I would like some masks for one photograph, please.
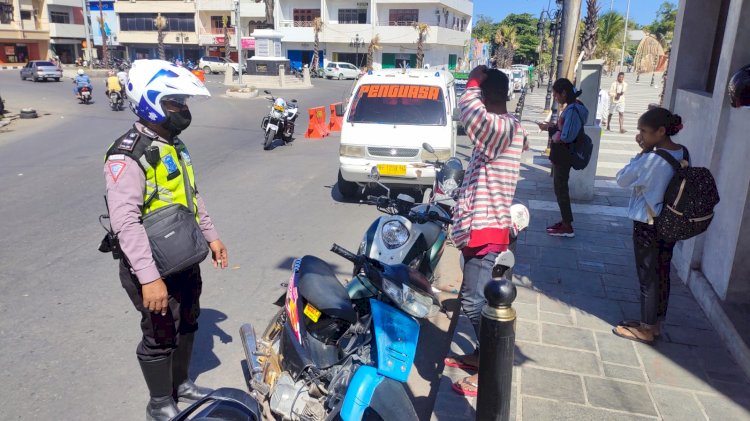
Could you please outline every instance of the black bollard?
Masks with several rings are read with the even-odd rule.
[[[516,316],[515,311],[511,306],[517,294],[515,285],[507,279],[499,279],[488,283],[484,290],[487,305],[483,307],[480,328],[480,358],[476,420],[487,421],[509,421],[510,413],[511,388],[515,340],[515,324]]]

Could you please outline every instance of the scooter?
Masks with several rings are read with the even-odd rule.
[[[258,338],[251,324],[244,324],[240,330],[250,375],[249,387],[269,413],[267,418],[288,421],[361,421],[390,420],[417,421],[417,415],[404,386],[414,362],[420,328],[419,319],[430,317],[439,310],[427,279],[417,271],[405,265],[387,265],[361,254],[356,255],[334,244],[330,250],[361,268],[360,273],[345,287],[339,282],[330,266],[318,257],[306,256],[295,260],[285,296],[285,304]]]
[[[417,205],[410,195],[400,194],[392,200],[390,189],[378,181],[380,177],[376,166],[372,168],[370,176],[370,180],[385,189],[388,194],[379,197],[369,196],[362,203],[374,204],[379,211],[388,215],[378,217],[367,230],[357,252],[387,264],[405,264],[421,272],[432,282],[434,278],[434,272],[442,255],[447,238],[448,227],[452,224],[450,209],[432,202]]]
[[[121,93],[116,91],[113,91],[109,93],[110,106],[113,111],[118,111],[123,109],[124,102]]]
[[[88,86],[83,86],[78,88],[79,100],[81,104],[89,104],[91,100],[91,88]]]
[[[263,91],[268,95],[267,99],[272,103],[271,108],[268,115],[262,119],[261,127],[264,132],[264,150],[269,150],[275,138],[280,134],[285,144],[290,144],[293,140],[295,122],[299,114],[297,100],[293,99],[288,103],[282,98],[275,98],[268,90]]]

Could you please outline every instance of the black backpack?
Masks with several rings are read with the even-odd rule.
[[[666,190],[661,214],[653,220],[657,235],[661,239],[667,241],[675,241],[689,239],[706,231],[713,218],[713,210],[720,200],[716,183],[709,169],[689,166],[689,152],[683,145],[684,157],[683,161],[677,161],[669,152],[662,150],[656,150],[655,153],[668,162],[674,168],[674,174]]]
[[[581,129],[575,141],[569,145],[571,158],[571,167],[576,170],[583,170],[588,166],[593,150],[593,143],[591,138],[585,132],[585,122],[576,106],[575,110],[582,122]]]

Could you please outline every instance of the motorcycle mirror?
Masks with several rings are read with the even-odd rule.
[[[270,95],[270,92],[267,90],[262,91],[266,94]]]
[[[434,154],[435,153],[434,149],[429,143],[425,142],[422,145],[423,149],[430,153]]]
[[[452,118],[453,121],[460,121],[460,110],[457,108],[456,107],[453,111]]]

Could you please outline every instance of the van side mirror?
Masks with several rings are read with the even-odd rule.
[[[452,117],[453,121],[460,121],[461,117],[460,111],[458,108],[454,108],[453,111]]]
[[[344,115],[344,105],[343,103],[339,103],[335,105],[335,112],[336,116],[340,117]]]

